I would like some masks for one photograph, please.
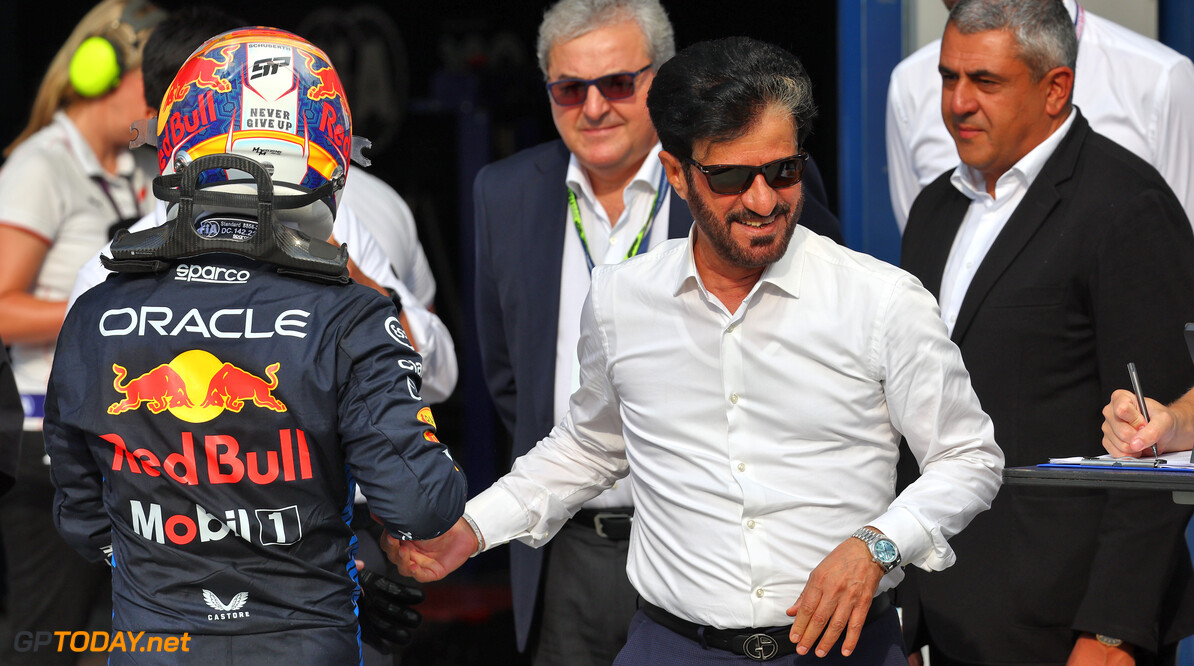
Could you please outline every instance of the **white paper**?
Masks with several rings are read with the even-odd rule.
[[[1165,462],[1156,467],[1163,469],[1167,468],[1182,469],[1194,469],[1194,462],[1191,462],[1191,451],[1185,451],[1164,453],[1160,456]],[[1081,464],[1085,457],[1078,456],[1074,457],[1049,458],[1049,464],[1062,464],[1077,465]],[[1121,460],[1132,461],[1138,460],[1144,462],[1154,461],[1154,458],[1149,450],[1149,455],[1145,455],[1139,458],[1124,458]],[[1115,460],[1109,453],[1098,457],[1099,460]]]

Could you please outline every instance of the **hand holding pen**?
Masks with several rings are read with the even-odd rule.
[[[1149,415],[1144,395],[1140,383],[1135,364],[1130,361],[1127,365],[1130,381],[1136,398],[1139,411],[1146,425],[1149,421]],[[1160,457],[1155,440],[1151,447],[1151,451],[1154,458]]]
[[[1194,419],[1182,416],[1186,411],[1187,398],[1183,397],[1171,407],[1126,390],[1113,391],[1110,401],[1103,409],[1104,422],[1102,426],[1103,437],[1102,443],[1107,452],[1116,457],[1138,457],[1153,445],[1159,453],[1190,448],[1190,444],[1185,442],[1191,438],[1179,432],[1187,422],[1194,425]],[[1138,374],[1134,379],[1134,388],[1138,388],[1140,384]],[[1133,369],[1129,369],[1129,378],[1133,376]],[[1188,402],[1194,407],[1194,398]],[[1188,396],[1194,396],[1193,389]]]

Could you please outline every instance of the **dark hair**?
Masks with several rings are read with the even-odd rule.
[[[788,111],[795,122],[798,145],[803,145],[817,111],[811,95],[811,83],[803,66],[794,55],[777,46],[746,37],[731,37],[692,44],[660,67],[649,91],[647,103],[650,116],[664,149],[678,158],[691,158],[693,146],[697,141],[723,142],[741,137],[767,108],[777,106]]]
[[[209,6],[192,6],[175,10],[155,28],[143,48],[142,67],[145,101],[150,108],[158,109],[173,79],[192,53],[208,39],[244,25],[242,21],[219,9]]]

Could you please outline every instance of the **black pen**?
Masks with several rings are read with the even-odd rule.
[[[1140,383],[1135,365],[1130,361],[1127,366],[1132,387],[1137,399],[1140,412],[1145,422],[1149,422],[1149,417],[1143,392]],[[1154,458],[1158,458],[1159,454],[1155,442],[1151,448]]]

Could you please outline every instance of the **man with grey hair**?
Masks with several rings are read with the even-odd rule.
[[[686,236],[693,217],[668,182],[658,158],[660,146],[646,108],[647,93],[659,67],[675,53],[672,25],[658,0],[561,0],[546,11],[539,31],[538,59],[546,82],[548,101],[560,139],[536,146],[482,169],[475,182],[477,327],[484,373],[499,415],[513,437],[512,459],[524,454],[565,415],[569,395],[579,386],[577,347],[581,308],[594,266],[620,262],[672,238]],[[585,505],[546,549],[533,549],[518,543],[511,551],[511,577],[518,648],[530,646],[535,664],[609,664],[624,641],[637,598],[624,573],[634,509],[630,478]],[[841,242],[839,224],[827,208],[824,189],[812,164],[805,174],[810,199],[800,223]]]
[[[1188,217],[1194,222],[1194,131],[1194,62],[1174,49],[1087,10],[1075,0],[1063,0],[1079,43],[1073,98],[1094,130],[1117,142],[1157,168],[1182,203]],[[888,89],[886,119],[887,170],[893,211],[901,233],[906,225],[909,209],[917,194],[943,172],[954,169],[958,160],[957,151],[940,115],[940,84],[936,73],[941,43],[938,38],[907,57],[893,70]],[[957,0],[943,0],[949,9]]]
[[[1093,130],[1071,99],[1078,39],[1061,0],[961,0],[953,8],[943,36],[938,68],[942,79],[941,112],[962,162],[935,180],[914,200],[903,240],[902,264],[939,298],[941,315],[961,353],[1010,466],[1035,465],[1052,456],[1089,456],[1101,453],[1101,409],[1110,394],[1128,382],[1126,364],[1134,361],[1152,394],[1172,401],[1194,382],[1180,332],[1194,311],[1194,234],[1174,193],[1151,165]],[[1194,631],[1190,561],[1182,535],[1191,513],[1161,494],[1005,486],[993,506],[952,542],[959,565],[927,576],[913,571],[899,595],[911,648],[928,642],[932,666],[959,664],[1096,664],[1166,663],[1177,640]]]

